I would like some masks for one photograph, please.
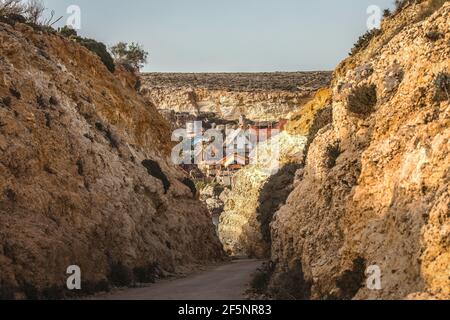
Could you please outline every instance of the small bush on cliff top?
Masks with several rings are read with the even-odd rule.
[[[25,23],[33,27],[42,30],[54,30],[50,27],[58,22],[62,17],[55,19],[55,11],[51,10],[50,16],[45,17],[45,13],[47,10],[42,0],[29,0],[26,2],[19,0],[0,0],[0,13],[1,21],[13,25],[18,22],[21,23]]]
[[[348,97],[347,104],[347,109],[351,112],[355,114],[360,116],[365,117],[369,115],[375,111],[374,107],[377,103],[377,94],[375,85],[365,85],[354,88]]]
[[[443,33],[436,30],[431,30],[427,32],[425,36],[427,39],[433,42],[435,42],[439,40],[444,38],[446,36]]]
[[[93,39],[78,37],[74,37],[75,41],[77,42],[91,51],[97,55],[101,60],[107,68],[112,74],[115,70],[115,64],[113,59],[107,49],[106,45]]]
[[[0,15],[15,14],[21,14],[23,11],[23,5],[20,0],[1,0],[0,3]]]
[[[126,44],[128,43],[120,42],[111,48],[111,52],[114,58],[115,62],[124,66],[129,70],[135,72],[139,71],[147,61],[148,56],[148,52],[145,51],[140,44],[136,43]]]
[[[30,0],[26,6],[25,7],[25,13],[27,20],[27,22],[37,25],[43,23],[43,18],[42,18],[46,9],[42,1],[36,0]]]
[[[369,31],[368,31],[358,39],[359,40],[355,43],[353,48],[351,49],[350,56],[354,55],[367,47],[372,39],[381,33],[381,29],[373,29]]]
[[[61,35],[68,38],[75,37],[79,36],[78,35],[76,30],[68,26],[64,26],[58,30]]]
[[[113,73],[115,70],[115,64],[113,59],[111,55],[108,51],[106,45],[93,39],[85,38],[78,36],[77,31],[67,26],[64,26],[58,30],[61,35],[65,37],[75,41],[97,55],[101,60],[108,70]]]
[[[425,19],[432,15],[435,12],[441,8],[444,4],[444,3],[448,1],[449,0],[429,0],[423,8],[421,12],[419,13],[418,17],[418,21],[424,20]]]
[[[399,12],[412,2],[411,0],[395,0],[394,5],[395,3],[395,13],[397,13]]]
[[[16,21],[19,22],[25,23],[26,21],[25,17],[23,17],[23,16],[25,9],[24,5],[22,4],[21,0],[1,0],[0,3],[0,17],[2,17],[3,22],[5,22],[11,24]]]

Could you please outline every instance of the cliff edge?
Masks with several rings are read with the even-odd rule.
[[[450,196],[450,156],[449,152],[450,122],[450,45],[450,3],[443,1],[416,1],[383,22],[382,30],[368,42],[367,46],[343,62],[335,72],[332,89],[332,123],[319,131],[309,148],[305,167],[297,173],[296,187],[283,207],[276,213],[272,225],[272,259],[276,267],[269,290],[274,294],[282,292],[304,299],[392,299],[416,298],[450,299]],[[381,273],[381,288],[373,288],[365,282],[375,270]],[[293,278],[298,283],[293,286]]]
[[[68,293],[65,289],[68,265],[76,265],[81,268],[83,293],[105,290],[109,285],[128,285],[135,282],[148,282],[161,275],[176,271],[178,267],[217,261],[223,258],[223,252],[207,210],[195,197],[186,183],[184,174],[170,163],[171,137],[169,126],[158,113],[154,106],[137,93],[135,76],[119,67],[112,74],[94,53],[53,31],[44,30],[21,23],[0,23],[0,276],[0,298],[62,298]]]

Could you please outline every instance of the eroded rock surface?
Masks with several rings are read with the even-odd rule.
[[[212,114],[219,119],[232,120],[238,120],[241,115],[245,115],[249,120],[258,121],[273,121],[290,118],[293,112],[297,111],[299,107],[312,99],[317,89],[328,86],[331,79],[331,72],[298,72],[294,73],[222,74],[143,74],[142,93],[147,97],[164,113],[170,115],[170,111],[177,113],[185,113],[196,116],[203,114]]]
[[[272,224],[272,258],[278,267],[271,286],[278,289],[283,285],[278,276],[288,274],[301,274],[302,288],[308,288],[309,295],[305,298],[375,299],[434,298],[450,298],[450,210],[450,159],[449,148],[450,126],[449,83],[446,77],[450,71],[449,23],[450,7],[448,1],[431,16],[425,15],[429,2],[423,1],[418,4],[408,6],[402,11],[384,22],[381,34],[371,41],[366,49],[343,62],[334,74],[332,103],[333,123],[320,131],[310,146],[305,167],[299,174],[295,189],[290,195],[286,205],[278,211]],[[370,290],[366,284],[366,269],[371,266],[378,266],[381,271],[382,290]],[[444,36],[434,40],[426,35],[433,29]]]
[[[185,177],[181,171],[170,164],[169,155],[171,148],[169,127],[154,107],[135,91],[136,78],[124,70],[118,69],[115,74],[110,73],[95,54],[55,33],[39,32],[24,24],[8,25],[0,22],[0,298],[56,298],[65,295],[66,270],[69,265],[79,265],[82,271],[83,287],[86,292],[104,289],[109,283],[117,284],[148,280],[156,269],[160,273],[175,271],[178,267],[220,260],[224,255],[207,210],[193,195],[192,190],[182,181]]]
[[[278,137],[258,146],[259,150],[270,150],[279,146],[280,159],[278,164],[279,168],[275,170],[272,166],[276,165],[275,160],[270,156],[266,158],[262,157],[257,162],[242,169],[235,175],[235,182],[233,187],[226,198],[224,211],[220,217],[219,232],[220,239],[227,253],[233,256],[246,256],[254,258],[268,258],[270,254],[270,225],[273,215],[285,202],[287,197],[292,190],[296,171],[301,165],[307,140],[306,136],[293,136],[283,131]]]

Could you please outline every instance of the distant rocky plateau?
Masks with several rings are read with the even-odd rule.
[[[275,121],[281,119],[290,119],[293,113],[313,98],[316,91],[321,88],[330,86],[332,72],[294,72],[286,73],[279,72],[275,73],[161,73],[147,73],[142,75],[142,82],[141,93],[152,102],[165,117],[173,124],[177,118],[191,118],[207,114],[218,119],[231,121],[236,120],[242,115],[253,121]]]

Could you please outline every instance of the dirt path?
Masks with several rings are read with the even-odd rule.
[[[145,288],[129,289],[98,298],[106,300],[241,300],[254,271],[261,266],[262,261],[254,260],[238,260],[226,265],[220,266],[204,272],[181,279],[165,281],[155,284]]]

